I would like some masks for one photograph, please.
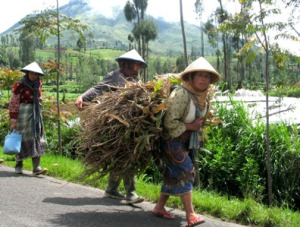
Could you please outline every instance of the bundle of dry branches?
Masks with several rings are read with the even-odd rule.
[[[152,156],[152,152],[158,144],[162,133],[161,122],[172,83],[169,78],[162,78],[146,84],[140,83],[127,83],[126,87],[117,89],[116,91],[105,93],[95,99],[96,103],[89,103],[88,107],[82,112],[81,117],[82,132],[81,137],[81,145],[79,149],[83,155],[87,174],[99,173],[99,177],[109,173],[113,174],[117,177],[121,177],[126,174],[135,174],[140,173],[146,168],[150,161]]]

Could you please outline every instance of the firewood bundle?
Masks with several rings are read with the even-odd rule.
[[[172,82],[169,77],[164,77],[145,84],[141,83],[132,83],[128,82],[126,86],[119,88],[115,91],[105,93],[95,99],[96,103],[90,103],[81,114],[81,123],[82,127],[81,142],[79,150],[83,157],[84,164],[86,165],[86,174],[98,173],[99,177],[111,173],[117,177],[121,177],[128,174],[134,174],[141,173],[149,164],[153,155],[152,151],[156,149],[163,132],[161,123]]]

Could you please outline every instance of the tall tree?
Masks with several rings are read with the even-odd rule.
[[[130,34],[128,35],[129,45],[129,50],[133,49],[133,44],[132,44],[134,40],[134,37]]]
[[[224,57],[223,62],[223,67],[224,79],[226,83],[226,87],[227,89],[231,89],[231,82],[232,84],[230,70],[231,58],[231,54],[230,52],[231,48],[229,44],[229,36],[226,31],[222,30],[221,31],[221,37],[223,45],[223,53]],[[216,11],[216,17],[217,15],[219,25],[223,23],[224,21],[228,19],[228,12],[224,9],[222,0],[218,0],[220,6]]]
[[[20,43],[19,56],[22,63],[22,65],[27,65],[35,60],[35,53],[34,40],[34,36],[30,34],[29,35],[26,31],[22,31],[19,38]]]
[[[60,73],[60,61],[61,57],[60,46],[60,39],[61,33],[60,28],[60,24],[59,5],[59,0],[56,0],[57,5],[56,10],[56,17],[57,25],[56,23],[57,33],[57,62],[58,60],[57,69],[57,101],[58,119],[58,126],[59,144],[59,152],[61,156],[62,154],[62,149],[61,130],[61,125],[60,114],[59,95],[59,91]]]
[[[127,21],[132,22],[134,25],[132,32],[134,39],[137,41],[138,45],[138,51],[145,60],[147,60],[149,47],[148,44],[150,40],[154,40],[157,36],[157,27],[153,21],[154,20],[149,20],[145,19],[145,12],[147,8],[148,4],[148,0],[133,0],[133,4],[128,0],[124,8],[124,13]],[[144,69],[144,81],[146,81],[147,77],[146,69]],[[130,38],[132,37],[127,37]]]
[[[84,41],[80,38],[78,39],[76,44],[79,52],[81,52],[84,47]]]
[[[264,2],[264,0],[258,0],[260,13],[256,19],[257,22],[261,22],[255,33],[257,38],[257,39],[264,50],[265,52],[265,67],[266,89],[266,133],[267,155],[267,164],[266,162],[267,167],[268,185],[269,205],[273,205],[272,179],[271,174],[271,156],[270,152],[269,135],[269,77],[270,79],[269,72],[269,59],[270,51],[269,42],[269,38],[266,31],[267,31],[268,27],[266,26],[265,21],[266,12],[263,5],[264,3],[268,4],[268,2]],[[257,33],[262,33],[262,38],[261,40],[261,36]]]
[[[208,41],[213,48],[217,50],[216,51],[215,53],[217,57],[217,71],[221,73],[220,60],[221,53],[218,46],[219,41],[218,36],[219,38],[218,31],[218,30],[215,25],[214,20],[214,15],[211,15],[211,16],[204,25],[204,31],[207,35],[208,39]]]
[[[134,35],[134,36],[138,43],[138,52],[142,55],[143,59],[145,57],[142,53],[142,35],[138,28],[144,19],[145,12],[148,5],[148,0],[133,0],[133,3],[132,3],[128,0],[124,8],[124,13],[127,21],[135,23],[134,24],[134,28],[136,31]]]
[[[88,38],[89,38],[88,42],[89,42],[90,53],[90,57],[91,57],[92,43],[94,36],[92,32],[90,31],[88,34]]]
[[[185,32],[184,28],[184,24],[183,13],[182,0],[179,0],[180,6],[180,15],[181,27],[183,39],[184,53],[185,66],[187,67],[188,65],[187,51],[186,42]]]
[[[286,8],[292,8],[291,13],[289,15],[289,20],[288,18],[289,24],[289,25],[292,29],[297,35],[299,38],[300,36],[300,31],[294,26],[300,23],[300,16],[299,12],[300,6],[300,1],[298,0],[282,0],[285,5]]]
[[[253,36],[249,37],[248,42],[240,49],[240,53],[249,52],[256,53],[257,51],[251,51],[254,49],[260,48],[260,50],[264,52],[264,73],[266,84],[265,90],[266,92],[266,159],[267,179],[268,197],[269,205],[273,205],[273,187],[272,180],[271,157],[270,143],[269,132],[269,97],[270,75],[270,58],[272,57],[279,67],[284,64],[283,59],[287,59],[279,56],[284,52],[279,51],[278,46],[275,42],[271,40],[271,37],[276,37],[276,34],[281,34],[281,31],[289,25],[288,23],[279,22],[274,20],[274,18],[279,18],[281,13],[280,9],[276,7],[276,0],[247,0],[245,1],[248,5],[246,9],[250,11],[249,16],[249,22],[247,25],[247,29],[250,34],[254,34]],[[237,15],[238,18],[241,15]]]
[[[141,23],[139,27],[139,29],[142,35],[142,42],[143,46],[144,59],[148,59],[149,49],[149,41],[151,40],[155,40],[157,36],[157,32],[158,30],[156,24],[150,19],[144,19]],[[144,81],[148,81],[148,68],[144,68]],[[134,31],[133,32],[134,34]]]
[[[245,1],[241,1],[240,4],[240,12],[236,15],[239,15],[232,18],[228,18],[229,23],[222,23],[222,25],[220,29],[224,32],[230,32],[231,30],[232,38],[232,45],[233,49],[237,52],[239,52],[239,49],[243,47],[247,41],[248,38],[253,35],[248,31],[247,27],[250,22],[250,17],[248,8],[252,5],[249,2]],[[247,53],[243,53],[245,54],[237,54],[237,58],[238,58],[236,70],[237,74],[237,78],[238,82],[237,89],[241,89],[243,86],[243,84],[245,76],[245,65],[250,61],[248,60],[253,61],[253,57],[251,57],[251,53],[248,53],[248,57],[247,55],[246,57]],[[248,69],[249,73],[252,71]]]
[[[204,23],[202,21],[202,15],[204,11],[203,0],[196,0],[195,5],[194,3],[197,15],[197,19],[199,20],[200,26],[200,32],[201,48],[201,56],[205,57],[204,56],[204,28],[203,30]]]

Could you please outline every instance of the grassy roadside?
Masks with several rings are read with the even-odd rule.
[[[253,199],[240,200],[233,198],[228,198],[224,196],[221,196],[216,193],[200,190],[194,190],[193,195],[193,202],[196,212],[205,215],[210,215],[226,221],[235,222],[246,225],[265,226],[275,226],[294,227],[299,226],[300,220],[300,212],[293,212],[291,209],[274,207],[270,208],[257,203]],[[91,181],[90,177],[82,177],[82,174],[84,167],[80,161],[76,160],[72,160],[64,157],[48,154],[42,158],[42,166],[48,169],[48,175],[54,177],[76,183],[93,186],[101,189],[105,189],[107,182],[107,178],[104,178],[96,183]],[[138,193],[143,196],[149,201],[154,202],[158,199],[160,190],[160,185],[146,183],[139,177],[136,184]],[[2,151],[3,147],[0,147],[0,157],[6,161],[2,164],[13,167],[15,165],[14,156],[3,155]],[[180,198],[171,196],[166,206],[182,209]],[[24,160],[24,169],[31,170],[32,168],[31,160]],[[120,189],[124,191],[124,187]]]

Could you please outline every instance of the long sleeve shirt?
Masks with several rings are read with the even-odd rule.
[[[179,136],[186,131],[186,128],[184,124],[184,119],[188,116],[190,109],[191,99],[188,93],[185,89],[179,88],[175,88],[170,95],[167,106],[167,109],[164,118],[163,122],[164,126],[167,130],[169,135],[171,138],[175,138]],[[194,118],[195,120],[195,115]]]
[[[196,107],[194,101],[191,97],[186,89],[180,88],[175,88],[170,95],[167,106],[167,109],[164,117],[163,122],[165,129],[167,129],[167,133],[164,135],[165,139],[172,139],[177,137],[183,134],[186,130],[185,123],[190,123],[194,121],[196,117]],[[201,117],[205,117],[209,110],[208,104],[205,110],[201,111]],[[200,128],[200,133],[202,130]]]
[[[113,71],[109,73],[108,73],[100,83],[86,91],[86,92],[82,94],[83,101],[88,102],[92,100],[97,96],[101,95],[103,92],[107,92],[111,90],[113,90],[117,89],[112,87],[124,87],[126,83],[126,79],[128,81],[132,81],[134,80],[129,77],[126,77],[124,74],[119,71]],[[136,78],[134,81],[138,81]]]
[[[33,103],[33,94],[30,88],[29,88],[21,82],[19,81],[15,83],[14,84],[12,88],[12,94],[11,99],[9,105],[9,112],[10,118],[17,119],[18,117],[20,104],[23,103]],[[41,97],[42,91],[41,93],[42,87],[42,81],[39,82],[41,83],[38,91],[39,99],[40,103],[42,100],[42,95]]]

